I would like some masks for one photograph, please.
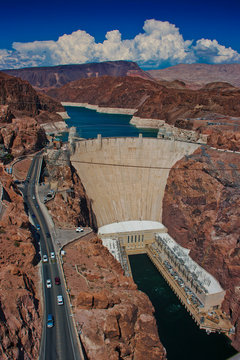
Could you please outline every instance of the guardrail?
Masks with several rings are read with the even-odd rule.
[[[1,181],[0,183],[0,216],[1,216],[3,204],[2,202],[3,192],[3,187]]]

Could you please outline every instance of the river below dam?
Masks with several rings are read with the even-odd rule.
[[[167,351],[167,360],[226,360],[237,352],[231,346],[228,338],[220,334],[213,334],[207,335],[204,330],[200,330],[186,310],[181,304],[164,279],[149,259],[147,255],[135,255],[130,257],[130,261],[134,280],[140,289],[148,295],[155,309],[155,316],[157,323],[160,339]],[[127,115],[105,114],[79,107],[65,107],[70,119],[65,120],[69,127],[76,126],[79,137],[90,138],[96,138],[98,133],[105,137],[119,137],[123,136],[136,137],[141,133],[146,137],[157,137],[157,130],[151,129],[139,129],[129,124],[131,116]],[[63,134],[63,140],[67,140],[67,134]]]
[[[237,353],[230,344],[230,340],[222,334],[213,334],[207,335],[204,330],[200,330],[184,307],[181,304],[176,296],[146,254],[129,256],[130,263],[134,280],[140,290],[146,293],[149,297],[155,309],[155,316],[157,323],[160,340],[166,349],[167,353],[167,360],[225,360]]]

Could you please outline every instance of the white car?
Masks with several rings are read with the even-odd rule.
[[[46,282],[46,286],[47,288],[51,288],[52,286],[51,280],[49,279],[47,279]]]
[[[44,263],[48,262],[48,256],[47,255],[43,255],[43,262],[46,262]]]
[[[62,295],[58,295],[57,298],[57,304],[59,305],[63,305],[63,299]]]
[[[50,254],[51,259],[55,259],[55,254],[56,253],[52,252]]]
[[[79,227],[77,227],[76,230],[76,232],[83,232],[84,231],[83,228]]]

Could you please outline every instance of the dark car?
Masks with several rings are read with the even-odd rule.
[[[56,285],[60,285],[61,283],[60,278],[59,277],[55,277],[55,283]]]
[[[52,314],[48,314],[47,319],[47,326],[48,328],[52,328],[54,325],[53,315]]]

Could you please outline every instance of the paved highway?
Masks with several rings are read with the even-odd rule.
[[[35,184],[38,179],[41,163],[41,153],[33,159],[28,175],[26,184],[23,191],[25,201],[28,207],[29,214],[32,218],[35,225],[40,225],[40,230],[38,231],[41,251],[41,257],[46,254],[48,257],[48,262],[42,262],[42,273],[44,304],[44,316],[42,336],[41,346],[39,358],[41,360],[81,360],[77,339],[68,305],[66,291],[57,259],[51,259],[50,253],[54,251],[52,240],[49,234],[50,232],[48,228],[47,223],[42,213],[37,201],[38,198],[35,192]],[[54,318],[54,326],[48,329],[46,323],[48,314],[52,314]],[[57,305],[57,295],[62,295],[64,300],[64,305]],[[46,279],[51,279],[52,285],[51,289],[46,287]],[[54,280],[56,276],[61,279],[61,285],[56,285]]]

